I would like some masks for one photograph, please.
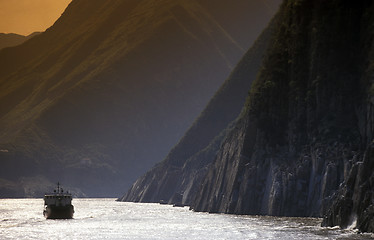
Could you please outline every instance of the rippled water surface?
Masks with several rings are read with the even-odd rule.
[[[0,239],[114,239],[231,239],[304,239],[373,239],[374,235],[366,234],[358,234],[352,230],[327,229],[319,227],[321,219],[265,217],[199,213],[189,211],[187,207],[178,209],[168,205],[129,203],[117,202],[113,199],[74,199],[75,212],[74,219],[66,220],[47,220],[42,216],[43,204],[43,199],[1,199],[0,204]]]

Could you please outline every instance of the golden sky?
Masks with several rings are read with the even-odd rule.
[[[58,19],[65,9],[72,0],[0,0],[0,33],[15,33],[23,35],[28,35],[36,31],[45,31],[48,27],[52,26],[54,22]]]

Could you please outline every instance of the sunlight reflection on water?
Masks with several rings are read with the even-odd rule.
[[[189,211],[187,207],[183,208],[174,208],[168,205],[130,203],[116,202],[115,199],[74,199],[75,212],[74,219],[68,220],[46,220],[43,216],[43,199],[1,199],[0,204],[0,239],[305,239],[373,239],[371,234],[358,234],[353,231],[347,231],[336,229],[319,228],[320,219],[306,218],[285,218],[254,216],[246,216],[199,213]]]

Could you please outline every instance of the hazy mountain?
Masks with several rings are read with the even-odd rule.
[[[128,0],[124,1],[74,0],[54,25],[45,32],[16,47],[0,50],[0,158],[2,162],[0,177],[7,182],[6,196],[22,196],[22,185],[19,180],[26,177],[30,181],[40,182],[41,176],[46,183],[59,181],[71,187],[77,187],[92,196],[111,196],[122,191],[133,181],[156,162],[161,160],[181,136],[224,80],[273,13],[276,2],[239,0],[234,2],[225,1]]]
[[[369,1],[357,1],[353,7],[350,2],[339,0],[326,2],[318,0],[290,1],[283,3],[277,16],[272,23],[273,32],[257,77],[251,87],[249,95],[237,121],[225,131],[224,137],[217,151],[206,155],[212,164],[208,165],[205,176],[196,175],[198,181],[190,207],[196,211],[242,214],[289,216],[307,216],[324,217],[323,225],[346,227],[355,223],[360,231],[374,231],[374,194],[374,164],[373,127],[374,121],[373,81],[374,43],[373,18],[374,4]],[[175,181],[165,179],[178,179],[178,166],[188,165],[189,159],[180,158],[181,162],[156,165],[171,170],[166,174],[147,174],[148,179],[141,178],[135,184],[124,200],[158,200],[154,196],[168,188],[175,189]],[[251,65],[244,69],[239,65],[233,74],[246,74],[248,79],[252,78]],[[185,201],[191,198],[189,188],[182,188],[180,193]],[[195,139],[206,137],[206,131],[196,135]],[[147,186],[143,181],[151,183]],[[161,184],[168,181],[168,185]]]
[[[209,166],[212,162],[227,132],[226,128],[232,127],[232,123],[238,116],[243,106],[252,82],[255,79],[261,65],[264,54],[270,39],[272,29],[269,26],[261,35],[256,42],[246,54],[236,67],[211,100],[204,110],[178,143],[169,153],[165,159],[136,181],[131,188],[120,200],[123,201],[146,202],[157,202],[164,201],[170,203],[176,203],[175,195],[176,196],[183,192],[182,204],[189,205],[195,196],[195,194]]]
[[[7,47],[11,47],[16,46],[21,44],[27,40],[41,33],[39,32],[35,32],[27,36],[11,33],[0,33],[0,50]]]

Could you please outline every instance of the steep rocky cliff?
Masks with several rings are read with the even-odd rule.
[[[309,216],[324,217],[323,226],[357,227],[361,231],[374,231],[374,147],[373,143],[374,115],[373,111],[374,67],[374,4],[370,1],[356,1],[354,7],[351,2],[340,0],[327,1],[317,0],[285,0],[271,25],[272,33],[260,70],[238,119],[228,127],[228,122],[221,125],[221,135],[218,127],[211,136],[203,130],[221,118],[219,110],[213,117],[202,120],[222,92],[218,92],[205,111],[173,150],[169,154],[167,159],[137,181],[122,200],[131,201],[155,201],[163,199],[171,203],[181,199],[196,211],[287,216]],[[249,79],[253,78],[252,65],[242,65],[251,54],[252,49],[231,75]],[[210,145],[203,144],[200,139],[209,136]]]
[[[365,60],[360,68],[361,74],[359,81],[361,87],[362,93],[360,105],[356,108],[356,114],[358,121],[358,128],[360,132],[361,140],[360,158],[353,164],[346,179],[339,190],[334,196],[334,200],[331,208],[329,209],[324,217],[323,226],[333,226],[338,225],[342,227],[355,226],[362,231],[374,232],[374,144],[373,140],[374,128],[374,113],[373,109],[374,103],[373,93],[374,87],[374,24],[374,17],[372,13],[374,10],[373,4],[368,4],[364,10],[361,20],[360,36],[361,44],[361,55]]]
[[[258,77],[253,84],[243,112],[234,129],[227,135],[192,204],[194,211],[202,211],[247,214],[261,214],[287,216],[325,216],[324,225],[338,225],[346,227],[357,219],[357,227],[363,231],[373,231],[373,166],[374,159],[371,143],[373,139],[373,114],[372,109],[373,59],[373,3],[366,1],[357,1],[353,7],[348,1],[321,1],[309,0],[283,2],[280,12],[280,17]]]
[[[20,196],[24,190],[22,179],[37,179],[41,176],[52,182],[60,181],[67,185],[79,188],[90,196],[113,196],[127,187],[156,162],[161,160],[183,134],[227,76],[248,47],[242,44],[252,42],[258,34],[258,26],[264,26],[273,13],[265,7],[273,1],[257,1],[257,9],[247,9],[252,1],[242,0],[234,1],[220,0],[217,8],[216,1],[152,0],[74,0],[54,25],[43,33],[18,46],[0,50],[0,180],[0,193],[15,193],[7,196]],[[261,18],[257,12],[254,20],[248,11],[262,12]],[[249,31],[238,34],[238,26]],[[253,22],[253,30],[250,24],[239,24],[244,20],[249,23]],[[19,186],[10,191],[10,186]]]
[[[242,59],[237,66],[194,123],[175,147],[171,150],[166,159],[157,165],[143,176],[137,180],[126,194],[119,199],[123,201],[148,202],[158,202],[162,200],[171,203],[176,203],[174,196],[183,195],[182,203],[186,205],[190,204],[201,181],[205,175],[207,168],[212,161],[227,131],[226,128],[230,128],[230,124],[238,116],[243,105],[252,81],[256,78],[257,73],[261,64],[264,53],[269,41],[271,33],[271,29],[269,26],[261,35],[255,43]]]

